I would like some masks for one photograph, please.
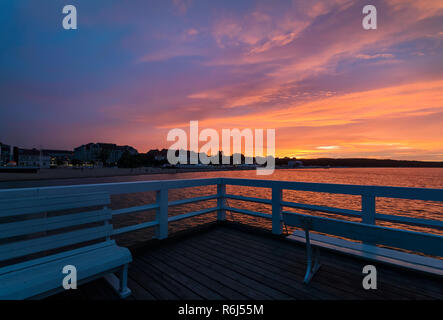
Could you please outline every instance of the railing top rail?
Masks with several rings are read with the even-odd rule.
[[[188,179],[166,180],[158,180],[144,181],[91,184],[60,186],[36,187],[26,188],[0,189],[0,199],[5,199],[17,197],[27,197],[62,194],[70,193],[93,192],[107,192],[110,194],[124,194],[140,192],[153,191],[163,189],[174,189],[209,185],[213,185],[221,183],[220,178],[209,178],[205,179]]]
[[[277,187],[282,189],[293,190],[331,193],[338,194],[361,195],[369,195],[377,197],[381,197],[407,199],[419,200],[438,201],[443,201],[443,189],[419,188],[380,186],[352,185],[342,184],[313,183],[305,182],[269,180],[251,179],[222,178],[224,184],[233,185],[237,185],[268,188]]]
[[[26,188],[0,189],[0,199],[5,199],[17,197],[30,197],[38,195],[47,195],[62,194],[79,192],[107,192],[110,194],[124,194],[149,191],[155,191],[163,188],[168,189],[174,189],[219,184],[237,185],[255,187],[271,188],[276,187],[281,189],[354,195],[367,195],[379,197],[436,201],[443,201],[443,189],[418,188],[379,186],[336,184],[302,182],[252,179],[225,178],[207,178],[203,179],[191,179],[161,180],[91,184]]]

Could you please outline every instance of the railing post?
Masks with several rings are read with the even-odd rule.
[[[375,223],[376,203],[375,196],[370,194],[363,194],[362,197],[362,222],[366,224],[370,224],[374,225]]]
[[[164,239],[168,237],[168,189],[162,188],[156,192],[156,200],[159,207],[156,211],[156,219],[158,223],[156,227],[156,238],[160,240]]]
[[[225,221],[226,219],[226,212],[224,208],[226,207],[226,197],[225,199],[226,191],[226,185],[223,183],[219,184],[217,184],[217,208],[218,206],[217,215],[217,220],[220,221]]]
[[[274,234],[278,234],[278,235],[282,234],[282,216],[281,218],[282,210],[281,202],[282,200],[282,190],[280,187],[274,186],[272,188],[272,233]]]

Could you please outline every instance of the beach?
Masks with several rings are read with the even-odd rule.
[[[255,168],[240,167],[236,168],[202,168],[198,167],[194,168],[169,168],[151,167],[129,168],[108,167],[98,168],[97,167],[91,168],[70,168],[39,169],[36,173],[22,173],[12,172],[8,173],[4,172],[0,173],[0,182],[15,181],[42,180],[68,179],[85,178],[95,178],[121,176],[129,176],[163,174],[173,174],[191,172],[204,172],[215,171],[238,170],[255,170]]]

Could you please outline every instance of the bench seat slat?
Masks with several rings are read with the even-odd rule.
[[[119,247],[115,245],[96,249],[68,256],[63,258],[50,261],[46,263],[35,265],[31,267],[2,275],[0,278],[2,285],[8,285],[8,283],[15,282],[15,283],[33,271],[40,277],[51,277],[53,273],[62,278],[66,275],[62,273],[63,266],[72,265],[77,268],[83,265],[86,265],[90,263],[94,264],[94,261],[98,260],[98,261],[102,260],[103,264],[102,269],[107,270],[111,269],[106,264],[106,259],[113,256],[120,258],[119,252],[129,252],[128,248]],[[55,266],[61,266],[61,268],[55,268]],[[32,278],[36,278],[35,274]]]
[[[89,194],[79,194],[50,196],[43,196],[28,198],[21,198],[4,200],[0,200],[0,217],[5,217],[30,214],[53,211],[72,209],[96,206],[102,206],[110,204],[110,198],[109,194],[103,193],[91,193]]]
[[[112,232],[112,225],[108,224],[103,226],[85,229],[44,237],[17,242],[0,246],[0,260],[7,260],[28,255],[31,254],[44,251],[63,247],[75,244],[110,236]]]
[[[76,267],[77,271],[78,282],[102,274],[106,273],[132,261],[131,254],[127,248],[119,247],[115,245],[88,251],[86,252],[47,262],[43,264],[39,264],[29,268],[0,276],[0,299],[23,299],[33,297],[39,295],[44,292],[59,291],[63,290],[62,284],[63,278],[67,275],[62,273],[63,267],[67,265],[72,265]]]
[[[109,208],[104,210],[91,211],[47,218],[41,218],[28,220],[24,221],[0,224],[0,239],[4,239],[16,236],[21,236],[41,232],[60,229],[73,226],[84,225],[90,223],[110,220],[112,217],[112,212]]]

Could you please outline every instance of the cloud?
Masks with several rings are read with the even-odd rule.
[[[179,15],[185,15],[190,7],[192,3],[192,0],[172,0],[172,1],[174,7],[174,11]]]
[[[199,30],[198,30],[194,28],[191,28],[187,30],[187,34],[190,36],[194,36],[199,34],[200,33]]]
[[[394,58],[394,55],[392,54],[375,54],[371,55],[367,54],[357,54],[355,57],[359,59],[363,59],[367,60],[374,59],[382,58],[383,59],[387,59]]]
[[[166,61],[174,58],[181,57],[187,57],[198,56],[202,54],[201,51],[191,47],[183,47],[179,48],[175,48],[174,50],[167,49],[161,50],[151,53],[149,53],[141,57],[138,61],[139,63],[144,62],[155,62]]]
[[[323,150],[333,150],[340,149],[340,147],[338,146],[320,146],[316,147],[316,149]]]
[[[0,135],[3,140],[26,142],[48,141],[61,146],[64,139],[72,146],[86,142],[103,140],[135,145],[140,150],[167,147],[166,133],[169,128],[180,126],[187,127],[190,120],[199,120],[201,126],[220,129],[237,127],[277,128],[277,154],[282,155],[325,156],[370,156],[427,159],[443,159],[441,130],[443,91],[443,42],[442,31],[443,3],[439,1],[394,0],[376,1],[379,17],[379,28],[375,31],[366,31],[361,28],[362,4],[354,1],[222,1],[193,2],[185,0],[159,1],[154,7],[151,2],[135,0],[129,5],[117,2],[104,7],[94,2],[85,3],[82,12],[83,29],[73,38],[54,32],[49,7],[23,6],[9,14],[22,19],[8,20],[8,30],[21,31],[22,37],[4,38],[0,70],[1,95],[9,107],[0,119]],[[19,135],[15,127],[25,128]]]
[[[301,156],[320,156],[319,151],[327,151],[329,156],[370,156],[434,160],[442,158],[438,156],[443,148],[443,137],[439,134],[443,115],[443,81],[416,83],[323,98],[281,110],[239,116],[210,118],[200,121],[201,127],[220,128],[228,123],[229,127],[275,128],[277,133],[277,145],[279,154],[291,154]],[[186,127],[188,123],[174,123],[176,127]]]

